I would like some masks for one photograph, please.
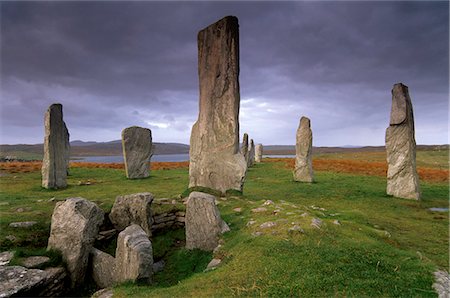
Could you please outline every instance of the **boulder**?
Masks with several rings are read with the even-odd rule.
[[[67,187],[67,177],[70,151],[69,134],[66,125],[63,120],[62,104],[52,104],[48,109],[45,115],[45,121],[44,155],[41,169],[42,175],[42,187],[54,189],[63,188]]]
[[[185,225],[186,233],[186,249],[199,249],[207,251],[213,251],[215,247],[219,244],[219,237],[221,233],[229,230],[228,226],[221,218],[220,213],[215,203],[215,197],[206,193],[196,192],[192,192],[189,197],[186,209]]]
[[[91,274],[96,284],[101,288],[105,288],[114,285],[115,281],[115,258],[108,254],[95,248],[92,248],[90,253],[91,257],[91,270],[92,270]]]
[[[127,178],[132,179],[145,178],[149,176],[150,170],[150,159],[152,155],[152,137],[150,129],[134,126],[126,128],[122,132],[122,145],[126,174]]]
[[[68,198],[66,201],[57,203],[53,212],[51,226],[50,236],[48,242],[48,249],[53,249],[61,252],[63,259],[66,263],[72,287],[78,286],[84,282],[85,273],[88,265],[89,254],[98,232],[99,228],[103,221],[103,211],[95,204],[82,198]]]
[[[117,242],[116,255],[116,282],[133,281],[137,281],[147,283],[151,282],[153,271],[152,269],[153,265],[153,256],[152,245],[146,233],[139,225],[133,224],[121,232],[119,234]]]
[[[312,131],[310,127],[310,120],[306,117],[302,117],[297,131],[296,138],[296,149],[295,168],[293,174],[295,181],[304,182],[312,182],[314,181],[312,165]]]
[[[36,269],[29,269],[19,266],[0,266],[0,297],[9,297],[13,296],[18,297],[50,297],[59,296],[65,293],[66,273],[63,267],[48,268],[44,270]]]
[[[29,268],[35,268],[40,266],[50,261],[50,258],[45,256],[32,256],[24,259],[21,263],[24,267]]]
[[[110,288],[107,288],[96,291],[91,297],[92,298],[112,298],[114,293],[113,294],[113,290]]]
[[[109,215],[109,218],[117,231],[121,231],[132,224],[136,224],[142,227],[149,237],[152,235],[151,228],[153,221],[151,207],[154,197],[151,193],[145,192],[147,193],[140,193],[121,196],[117,197]]]
[[[262,161],[263,149],[263,145],[261,144],[257,144],[255,147],[255,161],[256,163],[260,163]]]
[[[390,120],[390,125],[386,131],[386,150],[388,167],[387,176],[387,194],[401,198],[419,200],[420,196],[419,179],[416,168],[416,145],[415,138],[414,121],[412,103],[408,91],[408,87],[400,83],[393,86],[392,93],[392,106]]]
[[[193,126],[190,141],[189,187],[201,186],[225,192],[230,189],[242,191],[246,172],[246,162],[244,157],[239,151],[239,110],[240,102],[239,79],[239,44],[238,21],[236,17],[228,16],[202,30],[198,34],[198,49],[200,96],[199,118]]]

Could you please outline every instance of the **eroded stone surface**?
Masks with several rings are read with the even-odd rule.
[[[121,196],[117,197],[109,215],[111,222],[118,231],[121,231],[132,224],[137,224],[143,228],[147,235],[152,236],[151,229],[153,221],[151,207],[154,197],[151,193],[145,192],[147,193],[140,193]]]
[[[246,172],[246,164],[245,159],[239,150],[239,109],[240,103],[239,78],[239,47],[238,18],[229,16],[224,18],[202,30],[198,34],[198,50],[200,94],[199,118],[193,126],[190,141],[190,148],[189,187],[201,186],[206,187],[224,192],[230,189],[242,191]]]
[[[21,263],[24,267],[29,268],[35,268],[40,266],[44,264],[49,261],[50,261],[50,258],[45,256],[32,256],[24,259]]]
[[[91,270],[92,270],[91,274],[93,279],[97,285],[101,288],[105,288],[114,285],[115,281],[115,258],[108,254],[95,248],[92,248],[91,253]]]
[[[295,181],[304,182],[312,182],[314,181],[312,165],[312,131],[310,127],[310,120],[306,117],[302,117],[297,131],[296,138],[296,152],[295,167],[293,175]]]
[[[150,159],[152,155],[152,138],[151,129],[133,126],[127,128],[122,131],[122,145],[125,167],[127,178],[132,179],[144,178],[149,176],[150,170]]]
[[[66,125],[63,120],[62,104],[52,104],[45,113],[45,121],[44,156],[41,169],[42,177],[42,187],[47,188],[65,188],[67,185],[67,177],[70,151],[69,134]]]
[[[261,144],[257,144],[255,147],[255,161],[256,163],[260,163],[262,161],[263,149],[263,145]]]
[[[387,175],[387,194],[402,198],[420,200],[419,180],[416,168],[416,148],[413,111],[411,100],[408,91],[408,87],[400,83],[393,86],[392,93],[392,105],[390,121],[390,125],[386,131],[386,148],[388,168]]]
[[[66,201],[57,203],[53,212],[51,226],[50,236],[48,242],[48,249],[53,249],[61,252],[63,259],[66,262],[72,288],[83,283],[88,263],[89,254],[91,250],[104,216],[103,211],[95,204],[82,198],[68,198]]]
[[[185,225],[186,229],[186,248],[189,249],[197,249],[196,248],[207,251],[213,251],[215,247],[219,244],[219,238],[220,234],[230,229],[221,218],[220,213],[215,203],[215,197],[208,194],[197,192],[191,192],[186,208],[186,221]]]
[[[116,274],[116,282],[133,281],[137,281],[147,283],[151,282],[153,274],[153,254],[152,245],[146,233],[139,225],[133,224],[121,232],[118,237],[116,252],[116,262],[115,266]]]

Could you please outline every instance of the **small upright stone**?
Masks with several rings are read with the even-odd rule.
[[[260,163],[262,161],[263,149],[263,145],[261,144],[257,144],[255,148],[255,161],[256,163]]]
[[[252,167],[254,165],[255,161],[255,147],[253,139],[250,140],[250,145],[248,151],[247,165],[248,167]]]
[[[213,251],[215,247],[219,244],[219,238],[220,234],[228,230],[229,230],[228,226],[221,218],[220,213],[215,203],[215,197],[206,193],[196,192],[192,192],[189,197],[186,208],[186,220],[185,224],[186,232],[186,249],[199,249],[207,251]]]
[[[152,245],[146,233],[140,226],[133,224],[121,232],[118,237],[117,242],[115,271],[116,269],[116,281],[120,283],[126,281],[137,281],[147,283],[151,282],[153,274],[153,256]]]
[[[83,283],[88,263],[89,255],[98,232],[99,228],[103,221],[104,215],[102,210],[95,204],[82,198],[68,198],[66,201],[57,203],[53,212],[51,224],[50,236],[48,240],[48,249],[53,249],[61,252],[63,259],[66,263],[71,281],[71,286],[75,287]]]
[[[153,222],[152,215],[151,205],[154,198],[152,194],[147,192],[121,196],[117,196],[113,206],[109,215],[111,221],[117,231],[121,231],[132,224],[136,224],[142,227],[149,237],[152,235],[151,228]]]
[[[239,150],[239,110],[240,102],[239,79],[239,44],[238,21],[236,17],[228,16],[202,30],[198,34],[198,69],[200,89],[200,95],[199,116],[197,121],[193,126],[190,141],[189,187],[200,186],[218,190],[224,193],[228,190],[235,190],[242,191],[247,167],[245,159]]]
[[[48,109],[45,115],[45,127],[44,150],[44,155],[41,172],[42,172],[42,187],[52,189],[65,188],[67,185],[67,176],[68,170],[70,149],[69,134],[66,125],[63,120],[62,104],[52,104]]]
[[[127,178],[132,179],[145,178],[149,176],[150,168],[150,159],[152,155],[152,137],[150,129],[134,126],[126,128],[122,132],[122,145],[126,174]]]
[[[416,168],[416,148],[414,123],[412,103],[408,91],[408,87],[400,83],[394,85],[392,92],[392,106],[390,120],[390,125],[386,131],[386,148],[388,168],[387,175],[387,194],[402,198],[420,200],[419,180]]]
[[[249,147],[248,134],[244,132],[242,146],[241,150],[242,156],[243,154],[245,160],[247,163],[248,165],[248,161]]]
[[[306,117],[302,117],[297,131],[296,138],[296,151],[295,168],[293,174],[295,181],[304,182],[313,182],[314,180],[313,176],[312,161],[312,131],[310,127],[310,120]]]

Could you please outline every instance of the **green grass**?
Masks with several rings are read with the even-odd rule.
[[[249,170],[243,195],[236,194],[218,200],[222,216],[232,230],[223,235],[223,247],[213,255],[222,259],[222,264],[213,271],[203,272],[212,257],[211,253],[184,250],[184,230],[177,230],[157,235],[152,239],[155,261],[165,259],[166,269],[155,274],[153,285],[147,286],[128,283],[115,288],[115,296],[179,297],[268,296],[282,297],[291,296],[314,297],[344,296],[401,297],[436,297],[431,287],[433,280],[432,272],[438,268],[449,269],[448,213],[430,212],[429,207],[448,207],[449,187],[447,183],[421,183],[423,198],[418,202],[385,196],[385,179],[380,177],[324,172],[315,172],[317,183],[309,184],[292,182],[292,172],[285,168],[283,163],[261,163]],[[73,168],[71,172],[68,189],[55,191],[42,190],[39,173],[0,177],[1,200],[0,211],[0,245],[2,249],[21,246],[37,249],[45,247],[49,231],[50,218],[55,202],[47,200],[54,197],[58,200],[73,196],[79,196],[95,201],[106,211],[111,207],[115,196],[145,191],[151,192],[158,198],[178,198],[188,185],[188,169],[152,171],[151,178],[140,180],[126,180],[122,170]],[[7,227],[11,221],[36,220],[39,227],[21,231]],[[261,206],[266,200],[272,200],[275,204],[266,206],[267,212],[255,213],[250,210]],[[322,219],[324,224],[321,230],[309,226],[313,217]],[[287,230],[295,224],[299,225],[305,232],[293,234]],[[267,221],[275,222],[276,226],[264,230],[258,226]],[[19,243],[9,243],[4,237],[13,234],[19,239]],[[78,185],[78,181],[92,181],[92,185]],[[252,236],[256,232],[262,232],[262,236]],[[251,219],[257,223],[246,226]],[[241,212],[233,211],[237,207],[242,208]],[[337,219],[342,225],[332,224]],[[154,208],[166,208],[165,204]],[[24,212],[15,212],[22,207]]]

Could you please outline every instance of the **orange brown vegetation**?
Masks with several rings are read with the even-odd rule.
[[[386,162],[370,162],[358,160],[348,160],[340,159],[336,160],[332,159],[315,159],[313,162],[313,169],[319,171],[329,171],[341,173],[361,174],[365,175],[386,176],[387,170],[387,166]],[[449,182],[449,171],[445,170],[426,168],[419,168],[417,169],[420,179],[423,181],[438,182]],[[263,161],[276,162],[285,162],[287,168],[292,169],[294,168],[295,160],[290,158],[270,158]]]

